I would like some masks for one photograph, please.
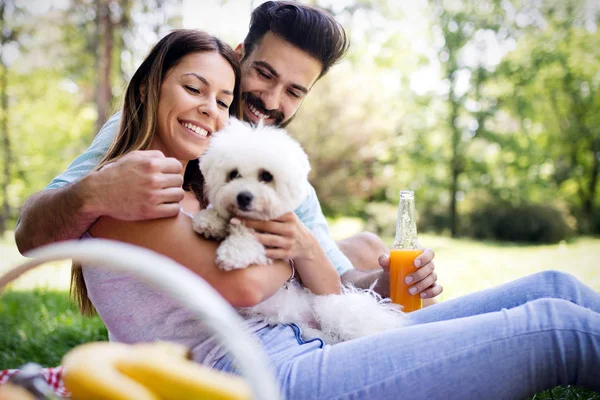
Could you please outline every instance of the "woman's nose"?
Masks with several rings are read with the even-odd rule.
[[[205,115],[210,118],[216,118],[218,114],[218,107],[216,99],[209,99],[199,105],[199,111],[204,115]]]

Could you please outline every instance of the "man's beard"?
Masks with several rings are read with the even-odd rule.
[[[242,93],[242,98],[243,102],[253,106],[255,108],[261,113],[265,115],[272,121],[272,125],[282,127],[284,127],[291,122],[291,118],[283,123],[282,122],[285,116],[282,112],[275,110],[266,110],[264,103],[260,98],[249,92]]]

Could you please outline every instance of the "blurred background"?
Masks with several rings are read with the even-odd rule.
[[[600,245],[591,237],[600,233],[599,175],[600,169],[600,2],[589,0],[481,0],[475,1],[323,0],[309,2],[329,10],[345,27],[351,39],[350,54],[316,85],[289,130],[305,146],[312,163],[311,179],[337,238],[365,229],[383,236],[388,243],[394,234],[398,193],[402,188],[416,191],[419,232],[439,247],[449,243],[454,247],[472,240],[528,244],[572,244],[585,234],[585,252],[600,255]],[[167,0],[163,1],[69,0],[3,0],[0,6],[0,233],[4,234],[3,257],[5,265],[19,254],[8,254],[20,207],[28,196],[42,188],[88,146],[106,119],[119,109],[124,86],[151,46],[170,29],[182,27],[204,29],[236,46],[246,35],[251,10],[263,1],[237,0]]]
[[[322,0],[306,2],[328,9],[345,27],[352,41],[348,56],[315,86],[289,130],[305,146],[312,164],[311,178],[336,239],[364,230],[375,232],[391,245],[395,227],[398,194],[401,189],[415,190],[421,243],[436,250],[436,266],[444,289],[443,300],[544,269],[560,269],[572,273],[600,292],[600,184],[600,2],[595,0],[413,0]],[[123,0],[0,0],[0,251],[0,272],[22,259],[15,247],[13,233],[20,207],[28,196],[41,189],[89,145],[103,123],[118,109],[125,85],[152,45],[172,28],[187,27],[210,31],[235,47],[246,35],[251,10],[263,1],[241,0]],[[50,314],[45,307],[55,301],[61,311],[69,281],[68,264],[57,264],[32,272],[12,287],[34,297],[13,297],[0,303],[0,314],[11,315],[13,325],[22,319],[23,305],[33,300],[30,310],[41,320],[37,332],[76,323],[75,313]],[[15,347],[32,338],[22,329]],[[3,361],[14,366],[14,357]]]
[[[305,147],[313,163],[311,178],[335,233],[341,237],[366,228],[390,240],[394,233],[399,189],[411,189],[416,192],[419,231],[440,237],[542,244],[569,243],[582,235],[591,236],[600,233],[599,175],[600,169],[600,2],[593,0],[481,0],[475,1],[321,0],[309,2],[331,11],[345,27],[352,41],[348,56],[316,85],[289,130]],[[0,7],[0,231],[9,243],[21,206],[28,196],[41,189],[87,147],[107,118],[119,109],[124,86],[151,46],[170,29],[182,27],[204,29],[237,46],[246,34],[251,10],[263,1],[239,0],[167,0],[163,1],[69,0],[3,0]]]

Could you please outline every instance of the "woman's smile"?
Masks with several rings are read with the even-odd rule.
[[[190,133],[196,137],[199,137],[203,139],[207,139],[212,133],[211,129],[203,124],[187,120],[179,120],[180,125]]]

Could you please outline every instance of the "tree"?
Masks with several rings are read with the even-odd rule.
[[[13,26],[8,23],[8,18],[18,12],[13,3],[7,0],[0,3],[0,138],[2,145],[2,157],[3,163],[0,193],[2,200],[2,212],[0,215],[0,238],[7,228],[7,221],[11,215],[11,208],[8,189],[11,182],[11,166],[13,162],[13,158],[9,128],[9,106],[8,83],[8,66],[5,57],[5,50],[9,44],[15,45],[17,42],[18,30]]]
[[[442,69],[442,78],[448,83],[446,127],[450,137],[449,144],[450,153],[447,160],[449,168],[450,181],[449,186],[449,220],[451,236],[456,236],[459,231],[459,222],[457,206],[458,195],[461,190],[461,177],[466,170],[467,164],[472,163],[468,156],[468,146],[474,139],[484,135],[486,120],[495,113],[497,101],[486,96],[485,87],[495,65],[485,58],[485,50],[489,40],[504,40],[499,33],[502,25],[503,11],[500,6],[500,2],[495,0],[459,2],[436,0],[432,2],[437,19],[437,26],[443,40],[438,52],[438,59]]]
[[[582,1],[571,0],[566,2],[548,2],[542,7],[535,9],[536,13],[524,6],[519,9],[521,20],[530,21],[515,28],[521,36],[517,50],[509,56],[503,66],[506,75],[518,89],[512,106],[519,102],[519,111],[512,107],[513,114],[543,129],[545,140],[544,147],[545,153],[552,161],[548,167],[556,185],[570,204],[578,220],[578,226],[581,232],[588,233],[593,230],[594,221],[598,220],[598,179],[600,172],[600,85],[597,72],[600,68],[600,56],[598,30],[589,29],[588,21],[596,16],[587,14],[587,4]]]

